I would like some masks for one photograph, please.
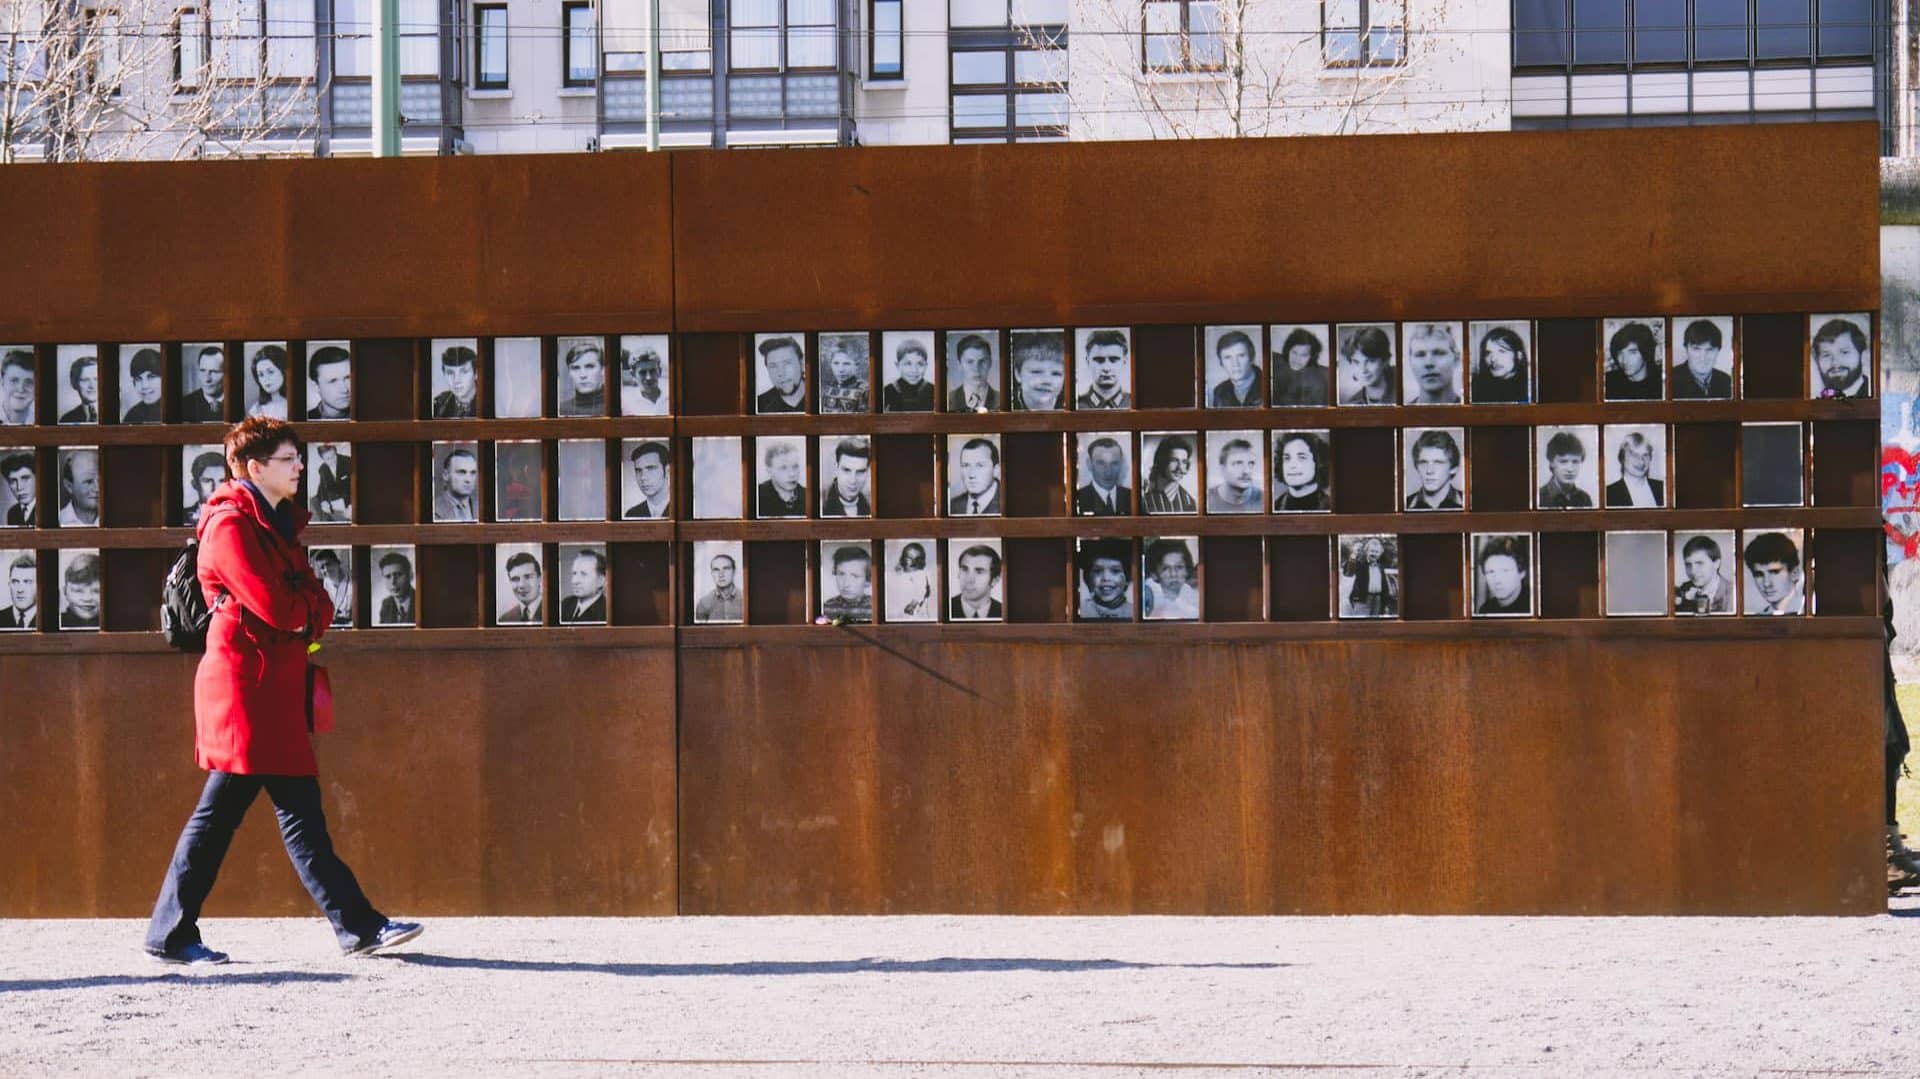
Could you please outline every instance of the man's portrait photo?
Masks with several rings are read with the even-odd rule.
[[[1250,430],[1216,430],[1206,432],[1207,480],[1206,513],[1211,514],[1255,514],[1264,512],[1266,507],[1264,488],[1264,458],[1265,432]]]
[[[0,346],[0,426],[16,426],[33,425],[36,421],[37,358],[31,346]]]
[[[1337,400],[1340,405],[1371,406],[1396,404],[1398,383],[1395,359],[1395,324],[1389,323],[1342,324],[1336,327],[1337,354]]]
[[[1331,399],[1331,367],[1328,330],[1325,324],[1277,324],[1267,327],[1270,351],[1268,367],[1271,383],[1270,404],[1276,407],[1318,407],[1327,405]]]
[[[1863,398],[1870,395],[1872,377],[1871,316],[1867,314],[1812,315],[1809,320],[1810,346],[1810,396],[1821,399]]]
[[[1807,613],[1802,555],[1802,530],[1798,529],[1748,530],[1742,533],[1742,562],[1745,568],[1744,613],[1750,616],[1801,615]]]
[[[495,498],[494,520],[502,522],[538,521],[542,519],[545,481],[542,443],[536,439],[493,442],[494,460],[493,478]]]
[[[223,444],[209,444],[181,446],[182,510],[181,522],[186,525],[197,525],[202,511],[218,488],[228,477]],[[311,466],[309,465],[309,484],[311,484]]]
[[[1463,370],[1461,343],[1463,336],[1462,324],[1455,322],[1415,322],[1406,324],[1403,343],[1405,387],[1402,400],[1408,405],[1459,404],[1464,401]]]
[[[1737,551],[1732,531],[1690,532],[1675,532],[1672,537],[1673,579],[1677,583],[1673,591],[1673,614],[1678,615],[1732,615],[1738,613],[1734,575],[1739,571],[1736,561],[1729,557]]]
[[[735,540],[697,541],[692,544],[693,622],[697,624],[742,624],[744,620],[745,568],[743,562],[743,542]]]
[[[559,417],[595,417],[607,415],[607,365],[604,340],[599,337],[560,337],[556,343],[556,410]]]
[[[739,519],[744,516],[743,499],[744,476],[742,439],[738,436],[710,436],[691,438],[692,472],[692,518],[697,519]]]
[[[881,373],[882,388],[880,398],[882,412],[934,412],[937,392],[936,371],[931,359],[935,334],[931,331],[892,331],[882,334]]]
[[[70,549],[60,549],[57,560],[60,586],[58,624],[60,630],[98,631],[101,627],[102,591],[103,587],[101,558],[98,549]]]
[[[1397,536],[1382,534],[1342,534],[1338,538],[1337,612],[1340,619],[1397,618],[1399,613],[1398,599],[1400,587],[1397,560]]]
[[[950,331],[946,334],[946,412],[987,412],[1000,410],[1001,404],[1000,392],[999,333],[994,330]],[[1016,338],[1023,331],[1015,331]]]
[[[1146,432],[1141,435],[1141,456],[1144,472],[1140,487],[1141,512],[1148,514],[1198,514],[1199,474],[1199,438],[1197,432]]]
[[[943,595],[939,582],[939,566],[936,556],[937,542],[930,538],[884,540],[882,547],[885,566],[884,589],[886,622],[938,622]]]
[[[432,443],[433,461],[431,519],[437,523],[476,522],[480,519],[479,468],[477,443],[469,441],[448,441]]]
[[[353,476],[351,446],[345,443],[316,441],[308,443],[305,481],[309,496],[309,505],[313,523],[351,523],[353,519]]]
[[[1668,505],[1666,488],[1667,466],[1667,433],[1664,424],[1642,424],[1638,425],[1607,425],[1603,431],[1606,508],[1659,508]]]
[[[1534,427],[1535,462],[1534,477],[1541,481],[1535,492],[1535,509],[1550,510],[1596,508],[1601,447],[1598,425]]]
[[[120,404],[122,424],[152,424],[164,422],[162,399],[163,393],[163,355],[159,345],[144,344],[121,347]]]
[[[95,345],[59,345],[57,349],[56,365],[61,377],[56,388],[58,423],[64,425],[97,424],[101,421],[99,407],[102,367]]]
[[[1519,404],[1531,402],[1533,365],[1531,359],[1532,327],[1530,321],[1474,321],[1467,326],[1470,352],[1469,398],[1473,404]]]
[[[952,434],[947,436],[947,508],[949,516],[999,516],[1003,514],[1000,435],[995,434],[973,435]]]
[[[670,414],[668,350],[670,338],[665,334],[625,335],[619,338],[620,383],[619,416],[665,416]]]
[[[286,420],[290,418],[288,397],[290,354],[285,342],[248,342],[244,345],[243,400],[246,415]]]
[[[541,342],[538,337],[499,337],[493,339],[493,358],[490,382],[495,403],[493,415],[497,418],[539,418],[542,414]]]
[[[864,436],[823,436],[819,439],[820,517],[872,517],[873,509],[870,495],[871,449],[869,439]]]
[[[1258,325],[1210,326],[1203,328],[1205,383],[1208,388],[1206,403],[1208,408],[1240,408],[1261,406],[1265,398],[1265,374],[1259,362],[1261,329]]]
[[[1073,497],[1074,516],[1129,516],[1135,513],[1130,445],[1132,440],[1131,432],[1079,432],[1075,434],[1076,454],[1075,487]]]
[[[1010,362],[1012,383],[1009,402],[1011,411],[1056,411],[1066,409],[1068,384],[1067,371],[1066,338],[1064,331],[1013,331],[1010,335]]]
[[[354,620],[354,571],[353,548],[349,546],[314,546],[306,549],[311,567],[333,603],[332,627],[352,627]]]
[[[607,519],[606,442],[600,439],[562,439],[557,441],[558,497],[558,519],[564,521],[599,521]]]
[[[216,343],[189,343],[182,346],[182,392],[180,420],[186,423],[205,423],[226,422],[226,346]]]
[[[873,621],[873,547],[868,541],[820,541],[819,546],[820,604],[818,616],[837,623],[869,623]]]
[[[1675,319],[1675,326],[1679,333],[1679,351],[1673,364],[1671,377],[1672,397],[1676,400],[1725,400],[1733,398],[1734,342],[1734,320],[1730,317],[1693,317]]]
[[[1804,504],[1804,427],[1799,421],[1746,423],[1741,424],[1742,445],[1741,452],[1742,505],[1750,507],[1797,506]]]
[[[757,334],[754,338],[756,366],[756,392],[754,412],[760,415],[807,412],[807,390],[806,337],[804,333]]]
[[[1603,564],[1605,614],[1609,616],[1666,616],[1669,596],[1668,577],[1667,534],[1660,531],[1617,531],[1605,533]]]
[[[307,342],[307,420],[346,420],[351,418],[352,404],[352,360],[350,343],[346,341]]]
[[[1457,511],[1465,509],[1465,429],[1461,427],[1405,428],[1402,433],[1404,450],[1403,473],[1404,508],[1409,511]]]
[[[377,628],[414,626],[418,624],[417,576],[415,546],[403,545],[372,546],[368,551],[371,563],[372,611],[371,625]]]
[[[754,439],[753,446],[756,469],[755,518],[762,519],[803,518],[809,516],[806,453],[806,439],[801,436],[767,436]]]
[[[0,447],[0,528],[30,528],[39,526],[38,460],[36,451],[30,447]]]
[[[1133,378],[1129,327],[1080,329],[1075,331],[1076,370],[1075,375],[1075,408],[1079,410],[1120,410],[1133,408]]]
[[[818,338],[820,362],[819,369],[818,412],[822,414],[863,414],[871,411],[869,337],[867,333],[821,333]]]
[[[57,455],[60,491],[58,518],[59,527],[94,527],[100,524],[101,502],[101,479],[99,469],[99,450],[94,447],[60,448]]]
[[[1660,400],[1664,397],[1663,375],[1666,365],[1667,319],[1657,318],[1610,318],[1603,321],[1605,352],[1603,383],[1605,401]]]
[[[949,595],[947,603],[948,621],[1003,621],[1005,617],[1002,573],[1003,565],[1002,542],[996,539],[954,538],[947,542]]]
[[[478,407],[480,365],[477,339],[470,338],[432,339],[429,345],[430,391],[431,395],[429,416],[433,419],[477,419],[481,413]]]
[[[672,517],[672,459],[668,442],[663,439],[626,439],[621,442],[622,458],[626,466],[623,472],[622,491],[623,519],[666,519]]]
[[[5,585],[4,606],[0,606],[0,631],[30,631],[41,629],[39,598],[38,557],[34,551],[23,549],[0,549],[0,574],[4,574]]]
[[[1274,480],[1272,508],[1275,513],[1331,512],[1331,438],[1327,429],[1273,431],[1271,450],[1272,471]]]
[[[1532,581],[1534,574],[1532,535],[1523,532],[1471,535],[1472,583],[1470,610],[1472,617],[1531,617],[1534,613]]]
[[[561,544],[558,548],[558,565],[565,576],[566,593],[559,605],[559,622],[564,625],[604,625],[608,623],[607,585],[608,581],[608,564],[605,546],[597,544]]]
[[[1134,562],[1133,543],[1124,539],[1078,539],[1075,552],[1076,596],[1075,616],[1077,621],[1132,621],[1134,617],[1132,569]]]
[[[541,546],[536,543],[513,543],[495,545],[495,593],[498,610],[496,624],[503,626],[531,626],[545,624],[545,590]]]
[[[1197,621],[1200,617],[1199,579],[1196,553],[1199,548],[1199,538],[1194,536],[1152,538],[1145,541],[1142,559],[1142,617],[1146,620]]]

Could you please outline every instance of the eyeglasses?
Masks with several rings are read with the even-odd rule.
[[[263,463],[278,463],[282,464],[295,463],[299,463],[300,459],[298,452],[290,454],[276,454],[265,459]]]

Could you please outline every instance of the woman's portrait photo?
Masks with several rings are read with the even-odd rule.
[[[1150,538],[1145,542],[1142,563],[1142,617],[1147,620],[1197,621],[1200,617],[1199,581],[1196,553],[1199,547],[1198,536]]]
[[[247,416],[261,416],[284,420],[289,418],[288,392],[290,355],[285,342],[246,342],[243,349],[245,360],[243,390],[245,411]]]
[[[1332,512],[1330,432],[1326,429],[1275,431],[1272,437],[1271,456],[1274,480],[1272,508],[1275,513]]]
[[[1664,424],[1643,424],[1639,425],[1608,425],[1603,429],[1604,459],[1607,482],[1605,489],[1605,507],[1609,509],[1640,508],[1661,508],[1668,505],[1667,482],[1667,433]]]
[[[1604,613],[1608,616],[1666,616],[1669,593],[1667,571],[1667,534],[1662,531],[1605,532],[1603,549]]]
[[[1532,535],[1523,532],[1471,535],[1472,583],[1470,614],[1474,617],[1531,617],[1535,611],[1533,595],[1534,566]]]
[[[887,622],[938,622],[942,591],[938,576],[937,543],[931,538],[885,540],[882,546],[885,571],[883,586]]]
[[[162,347],[157,344],[123,345],[120,350],[121,361],[119,406],[122,411],[121,424],[151,424],[164,422],[161,400],[163,395],[163,366]],[[284,371],[285,353],[282,349],[281,360]],[[284,418],[284,397],[282,397],[282,415],[276,418]],[[280,381],[284,387],[284,375]],[[254,346],[249,346],[250,354]]]
[[[96,345],[58,345],[57,350],[56,369],[59,373],[59,381],[56,386],[56,413],[60,425],[100,424],[100,397],[103,368]]]
[[[1355,406],[1397,404],[1398,373],[1396,367],[1394,345],[1395,324],[1391,323],[1339,324],[1336,333],[1338,348],[1338,404]]]
[[[1397,618],[1399,613],[1399,581],[1397,561],[1397,536],[1382,534],[1342,535],[1338,536],[1338,617],[1342,619],[1364,619]]]
[[[0,426],[22,426],[36,424],[37,357],[31,345],[5,345],[0,347]]]
[[[1278,407],[1320,407],[1330,402],[1331,370],[1328,329],[1325,324],[1275,324],[1267,328],[1271,351],[1268,365],[1271,378],[1271,405]]]
[[[1144,432],[1141,437],[1141,458],[1144,470],[1140,490],[1141,513],[1150,514],[1198,514],[1199,485],[1198,432]]]
[[[1206,367],[1205,382],[1208,387],[1206,405],[1210,408],[1236,408],[1257,407],[1264,403],[1265,375],[1259,362],[1263,351],[1260,347],[1261,327],[1254,325],[1210,326],[1204,328],[1204,360]]]
[[[477,419],[481,413],[478,406],[480,374],[480,363],[477,339],[469,338],[432,339],[429,343],[430,401],[429,416],[433,419]]]
[[[1535,492],[1535,508],[1544,510],[1593,509],[1599,506],[1597,498],[1601,443],[1598,425],[1534,427],[1535,461],[1535,478],[1541,481]]]
[[[882,334],[881,373],[881,411],[889,413],[934,412],[937,393],[936,378],[937,369],[932,362],[935,334],[931,331],[890,331]]]
[[[542,519],[542,505],[545,486],[542,445],[541,441],[528,440],[524,441],[498,441],[493,444],[495,457],[493,475],[495,491],[495,520],[503,522],[537,521]]]
[[[819,335],[819,353],[822,361],[819,366],[818,412],[822,414],[859,414],[871,411],[869,345],[869,334],[862,333],[823,333]]]
[[[494,414],[497,418],[539,418],[542,414],[541,358],[541,340],[536,337],[502,337],[493,339],[492,392],[495,401]]]
[[[621,335],[619,342],[620,383],[619,414],[623,416],[667,416],[670,410],[668,352],[669,338],[667,334]]]
[[[1133,581],[1134,552],[1132,541],[1123,539],[1078,539],[1076,543],[1075,565],[1077,589],[1076,621],[1130,621],[1134,620]]]
[[[606,442],[599,439],[561,439],[557,443],[558,491],[558,519],[564,521],[598,521],[607,519]]]
[[[1665,396],[1663,377],[1666,366],[1667,319],[1663,318],[1609,318],[1603,322],[1603,334],[1606,346],[1603,381],[1605,401],[1660,400]]]
[[[741,436],[710,436],[691,438],[692,474],[692,503],[694,519],[739,519],[743,517],[744,466],[742,452],[743,443]]]
[[[1526,321],[1470,322],[1471,373],[1469,384],[1469,400],[1475,404],[1529,404],[1532,400],[1531,322]]]

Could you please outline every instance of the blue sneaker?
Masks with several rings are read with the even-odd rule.
[[[159,962],[174,965],[221,965],[229,962],[229,956],[225,953],[215,951],[198,942],[193,942],[165,951],[149,951],[150,955]]]
[[[386,950],[409,942],[421,935],[424,927],[418,923],[389,920],[372,936],[364,939],[357,945],[342,951],[346,956],[363,956]]]

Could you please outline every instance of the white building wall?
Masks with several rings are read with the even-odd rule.
[[[947,38],[947,6],[944,0],[908,0],[903,5],[903,79],[898,81],[873,81],[866,78],[868,27],[862,24],[853,44],[862,77],[853,96],[858,140],[867,145],[947,144],[950,77]],[[858,4],[862,21],[867,17],[866,4]]]
[[[508,89],[501,91],[482,91],[471,88],[471,30],[462,36],[469,54],[461,59],[463,68],[469,70],[463,106],[466,142],[479,154],[570,152],[586,151],[597,132],[597,87],[565,88],[561,6],[558,0],[513,0],[508,13]],[[474,26],[470,4],[462,12],[468,29]]]

